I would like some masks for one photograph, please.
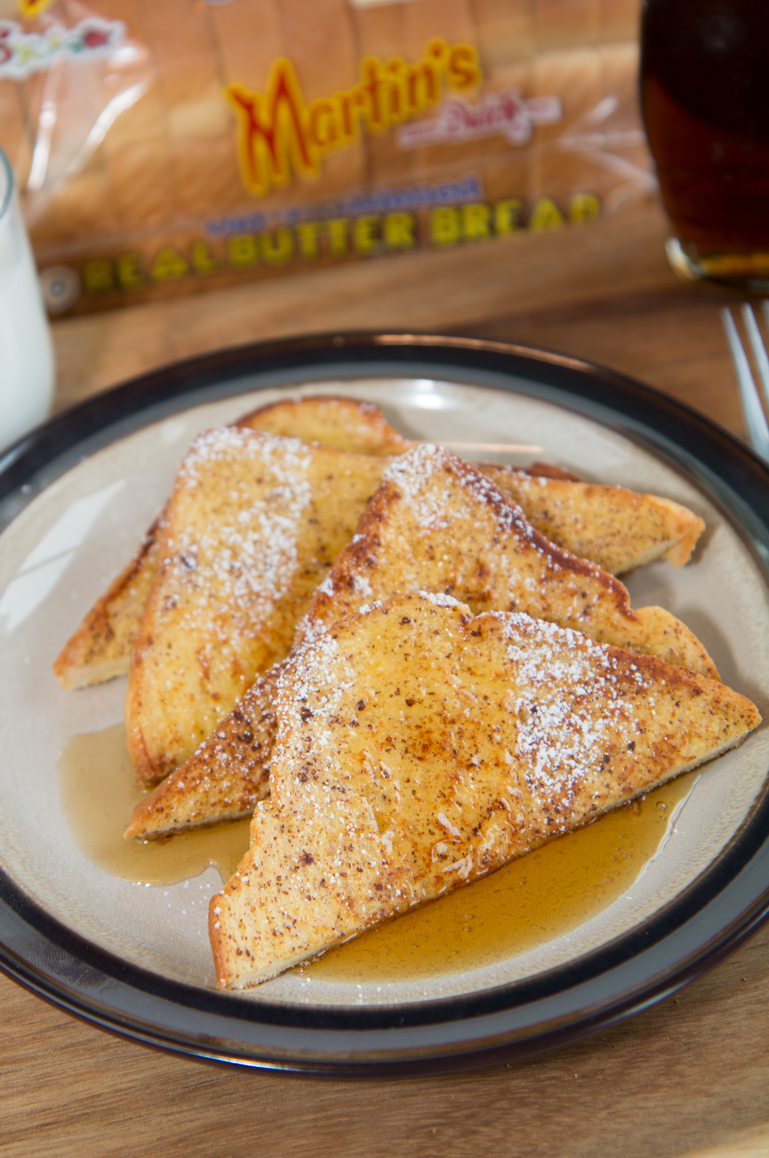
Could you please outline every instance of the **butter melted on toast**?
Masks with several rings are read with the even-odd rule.
[[[95,604],[57,658],[53,670],[62,686],[71,690],[100,683],[128,672],[131,654],[160,558],[159,540],[165,511],[150,528],[136,555]],[[372,455],[398,455],[413,445],[386,423],[379,407],[372,403],[334,396],[285,399],[262,407],[237,420],[236,426],[336,447],[341,450]]]
[[[160,565],[149,596],[131,662],[126,707],[128,748],[137,777],[145,783],[155,782],[188,757],[210,734],[260,672],[286,657],[297,622],[343,546],[350,540],[368,498],[376,489],[388,460],[231,427],[210,431],[196,439],[181,468],[165,517],[160,548]]]
[[[662,658],[717,679],[717,672],[705,649],[681,622],[660,607],[632,611],[627,589],[616,579],[589,562],[576,558],[549,542],[527,522],[521,509],[504,497],[481,471],[439,448],[424,443],[389,464],[380,487],[365,510],[353,541],[345,548],[311,602],[297,632],[297,642],[317,636],[350,611],[394,595],[426,590],[453,595],[478,613],[486,610],[519,611],[584,632],[600,641]],[[275,721],[270,708],[277,673],[258,680],[238,704],[238,717],[223,719],[212,738],[137,807],[126,836],[154,836],[193,825],[244,815],[265,795]]]
[[[720,683],[658,660],[595,643],[589,636],[517,613],[489,613],[478,616],[447,597],[414,595],[346,618],[296,652],[285,666],[277,694],[278,733],[272,758],[270,798],[257,806],[251,826],[251,847],[223,892],[211,899],[209,927],[219,983],[236,990],[252,986],[420,903],[459,887],[739,743],[761,719],[752,703]]]

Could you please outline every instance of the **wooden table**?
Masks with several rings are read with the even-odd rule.
[[[431,1158],[536,1158],[540,1156],[745,1158],[769,1154],[769,932],[767,927],[722,964],[678,995],[619,1026],[534,1060],[447,1077],[353,1083],[206,1067],[114,1039],[49,1007],[0,975],[0,1038],[4,1063],[0,1155],[21,1155],[131,1156],[147,1152],[228,1158],[243,1154]],[[55,327],[61,407],[165,362],[219,347],[299,332],[361,328],[444,331],[536,343],[594,360],[648,381],[739,432],[742,422],[718,313],[721,300],[677,284],[662,253],[666,226],[654,201],[596,225],[449,252],[411,255],[59,323]]]

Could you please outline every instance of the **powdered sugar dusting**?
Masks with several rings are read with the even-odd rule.
[[[333,718],[342,703],[354,689],[355,679],[351,673],[346,679],[340,672],[339,649],[336,639],[330,633],[324,633],[300,647],[284,667],[277,681],[276,706],[280,723],[272,754],[272,761],[281,759],[284,754],[284,733],[297,733],[309,719],[313,719],[313,751],[315,756],[321,759],[331,750],[331,735],[322,725],[322,718]],[[329,681],[328,676],[333,667],[334,679]],[[311,698],[313,705],[312,711],[306,706]]]
[[[167,540],[165,563],[185,589],[185,625],[193,629],[201,607],[236,622],[240,631],[247,636],[259,631],[259,623],[287,590],[297,565],[297,537],[302,516],[311,501],[312,492],[308,474],[313,458],[307,446],[300,441],[229,427],[206,432],[195,440],[180,472],[179,485],[194,490],[202,486],[213,470],[214,476],[227,478],[230,488],[229,501],[218,501],[215,519],[189,521],[173,540]]]
[[[398,488],[402,499],[410,508],[420,529],[424,531],[432,531],[449,528],[455,517],[455,504],[450,488],[431,485],[436,477],[447,471],[476,498],[489,503],[493,508],[498,519],[509,529],[513,529],[526,540],[534,540],[534,530],[519,507],[500,492],[489,478],[468,464],[457,458],[444,448],[423,442],[392,462],[382,478]]]
[[[617,736],[626,733],[633,714],[632,683],[636,694],[645,694],[645,709],[653,708],[652,684],[647,682],[636,665],[622,667],[622,681],[617,680],[617,657],[608,646],[599,644],[581,633],[521,614],[490,613],[503,624],[508,656],[514,665],[514,693],[508,699],[508,709],[517,716],[518,730],[517,755],[523,762],[530,788],[550,795],[556,789],[569,796],[588,770],[600,767]]]
[[[267,434],[246,428],[227,426],[210,429],[200,434],[192,442],[180,469],[179,479],[192,487],[201,482],[201,472],[209,469],[212,464],[225,462],[235,455],[256,460],[278,454],[294,455],[308,460],[307,446],[298,439]]]
[[[463,608],[469,611],[463,603],[452,596],[444,593],[437,592],[419,591],[417,594],[423,599],[437,606]]]

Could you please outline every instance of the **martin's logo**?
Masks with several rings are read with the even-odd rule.
[[[242,179],[250,192],[260,195],[288,183],[294,174],[308,179],[319,175],[324,156],[359,141],[362,130],[375,134],[415,117],[440,101],[448,89],[464,94],[482,80],[475,47],[468,44],[449,45],[443,38],[430,40],[420,61],[410,64],[398,56],[383,62],[372,56],[362,59],[359,83],[332,96],[306,102],[291,61],[280,57],[271,68],[264,94],[233,83],[224,90],[238,116],[238,153]]]

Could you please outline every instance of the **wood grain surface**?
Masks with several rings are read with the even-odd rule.
[[[0,1039],[3,1061],[0,1155],[128,1156],[144,1153],[231,1158],[242,1155],[455,1158],[647,1158],[755,1158],[769,1154],[769,929],[765,928],[717,967],[672,998],[611,1029],[533,1060],[440,1078],[344,1082],[205,1066],[121,1041],[55,1010],[0,975]],[[679,286],[667,268],[663,251],[666,224],[651,201],[600,224],[540,237],[522,237],[450,253],[411,255],[56,324],[60,408],[163,363],[225,346],[292,333],[362,328],[446,331],[540,344],[609,365],[671,393],[739,433],[742,421],[718,312],[722,299]]]

